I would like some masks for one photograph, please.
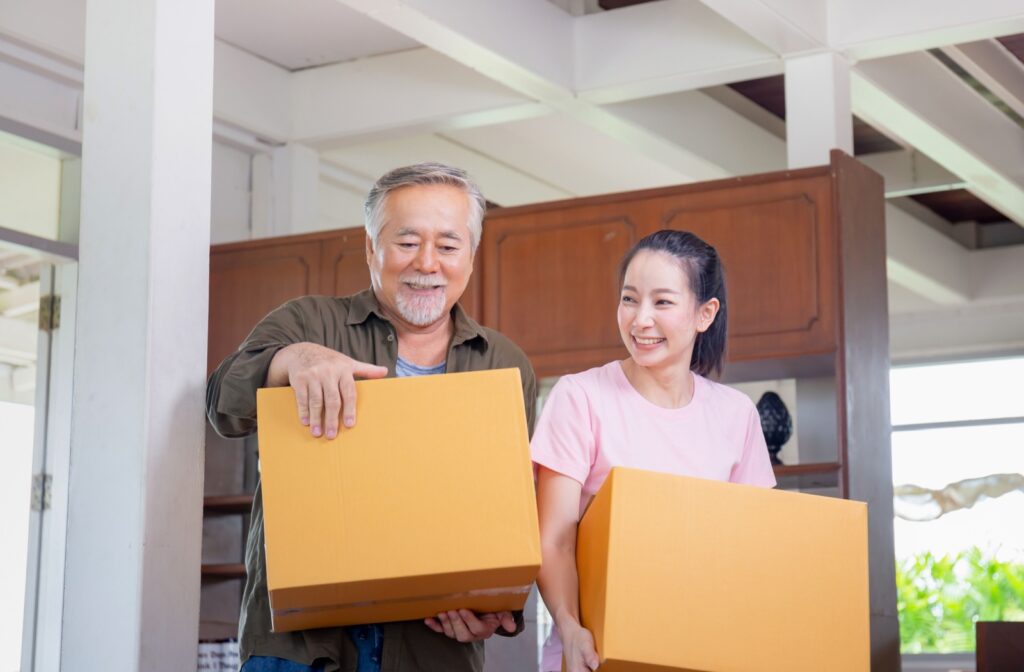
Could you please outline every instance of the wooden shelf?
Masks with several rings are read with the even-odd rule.
[[[806,489],[837,488],[839,483],[840,464],[832,462],[827,463],[818,463],[787,465],[777,465],[773,467],[778,483],[778,489]]]
[[[204,513],[212,515],[247,514],[250,513],[254,497],[250,494],[246,495],[240,495],[209,496],[204,498]]]
[[[244,578],[246,575],[245,565],[241,563],[226,563],[222,564],[203,564],[201,570],[202,579],[221,580],[226,580],[240,578]]]

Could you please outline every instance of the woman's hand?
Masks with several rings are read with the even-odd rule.
[[[599,661],[595,646],[593,637],[590,631],[577,624],[564,628],[560,627],[559,632],[563,645],[563,654],[566,672],[587,672],[598,669]]]
[[[507,611],[477,615],[469,610],[461,609],[438,613],[438,617],[425,619],[425,624],[431,629],[438,633],[443,634],[462,643],[466,643],[485,640],[491,637],[500,626],[510,633],[515,632],[516,628],[515,620],[511,612]]]

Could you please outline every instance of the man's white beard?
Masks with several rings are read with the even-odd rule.
[[[407,322],[416,326],[426,326],[432,324],[441,318],[445,310],[446,296],[444,292],[438,292],[435,296],[425,297],[407,296],[401,289],[396,295],[396,307],[401,317]]]

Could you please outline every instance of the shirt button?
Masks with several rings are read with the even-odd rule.
[[[393,342],[394,340],[394,335],[389,333],[387,336],[386,340],[389,342]]]

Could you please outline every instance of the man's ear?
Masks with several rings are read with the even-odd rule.
[[[373,240],[368,233],[365,238],[366,255],[366,259],[368,266],[372,264],[373,257],[375,250]]]

